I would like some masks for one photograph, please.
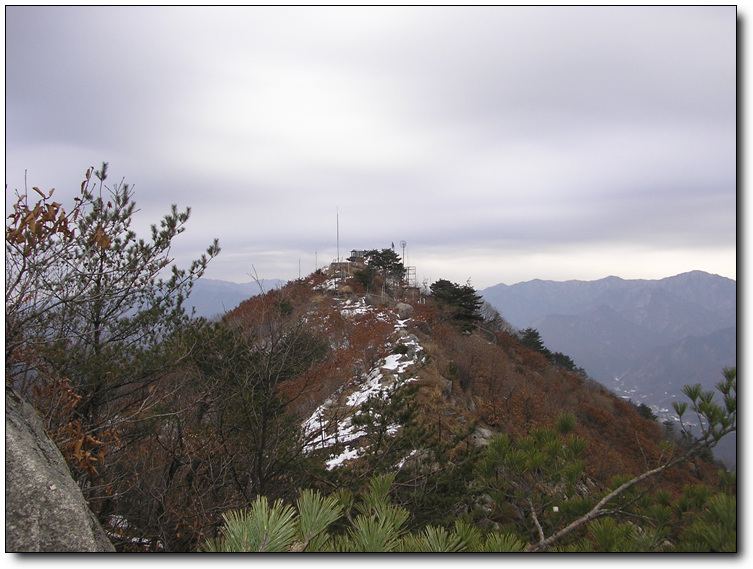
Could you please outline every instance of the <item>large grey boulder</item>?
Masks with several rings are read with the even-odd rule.
[[[116,551],[98,521],[89,508],[79,488],[73,479],[59,450],[47,434],[37,413],[31,406],[23,402],[16,392],[6,386],[6,439],[5,457],[6,473],[5,530],[7,552],[111,552]]]
[[[404,320],[408,318],[412,315],[414,311],[414,307],[406,303],[399,302],[396,306],[398,313],[398,315],[401,320]]]
[[[478,427],[474,432],[471,437],[473,443],[475,447],[479,448],[480,447],[488,446],[493,436],[492,431],[486,428]]]

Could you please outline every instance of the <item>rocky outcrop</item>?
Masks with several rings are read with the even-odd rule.
[[[474,432],[471,437],[473,443],[475,447],[479,448],[480,447],[488,446],[493,436],[492,431],[486,428],[478,427]]]
[[[405,303],[400,302],[395,306],[398,312],[399,318],[404,320],[408,318],[412,315],[414,311],[414,307],[410,305]]]
[[[34,409],[20,399],[17,393],[6,386],[6,453],[5,457],[6,475],[5,525],[6,552],[113,552],[114,548],[98,521],[89,509],[79,488],[72,478],[59,450],[45,432],[42,422]]]

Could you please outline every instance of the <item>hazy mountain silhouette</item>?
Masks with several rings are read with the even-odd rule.
[[[671,401],[686,399],[680,390],[684,384],[700,383],[709,391],[721,378],[722,367],[736,365],[736,281],[699,270],[659,280],[627,280],[611,277],[595,281],[571,281],[561,282],[537,280],[511,285],[500,284],[480,291],[486,301],[493,305],[512,325],[521,329],[536,328],[548,349],[568,355],[594,379],[620,395],[651,406],[660,417],[674,417]],[[720,448],[717,453],[720,458],[734,461],[734,454]],[[734,440],[731,436],[725,446],[734,449]]]
[[[499,284],[479,291],[510,323],[519,328],[526,328],[538,319],[551,314],[577,315],[603,304],[613,309],[638,325],[645,325],[645,316],[657,314],[656,307],[662,302],[686,303],[687,309],[700,312],[692,316],[703,321],[702,315],[707,318],[706,327],[716,329],[736,324],[736,281],[697,270],[661,280],[626,280],[613,276],[594,281],[546,281],[537,279],[512,285]]]
[[[233,309],[245,300],[262,292],[268,291],[283,285],[286,281],[277,279],[254,281],[243,283],[237,283],[219,280],[200,278],[194,285],[186,304],[189,311],[193,307],[196,311],[196,316],[204,317],[210,319],[221,315]]]

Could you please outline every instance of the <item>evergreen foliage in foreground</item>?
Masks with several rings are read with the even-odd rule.
[[[346,491],[325,498],[317,491],[303,490],[297,504],[297,509],[278,501],[270,508],[266,497],[259,497],[249,510],[226,514],[221,538],[206,542],[204,550],[210,552],[455,552],[465,551],[488,552],[522,552],[526,544],[511,534],[495,534],[483,535],[479,530],[458,519],[451,530],[430,525],[418,532],[410,533],[404,529],[410,513],[403,507],[393,504],[389,496],[394,474],[373,477],[363,498],[353,506],[353,495]],[[349,522],[346,530],[339,533],[331,533],[330,526],[344,518]]]
[[[221,538],[205,543],[206,551],[237,551],[420,552],[497,551],[516,552],[553,551],[646,552],[677,551],[737,552],[736,499],[731,491],[735,484],[728,484],[728,490],[714,494],[710,486],[687,486],[682,495],[672,503],[668,493],[651,485],[651,479],[716,445],[721,438],[736,429],[736,369],[728,368],[717,386],[725,404],[713,402],[713,393],[700,392],[696,385],[684,389],[701,424],[701,436],[683,452],[669,444],[660,465],[634,477],[617,476],[603,498],[584,490],[583,465],[579,457],[587,442],[573,434],[577,422],[571,414],[561,413],[554,429],[533,429],[529,435],[513,439],[503,434],[488,445],[479,464],[478,478],[496,507],[506,505],[513,522],[486,534],[462,517],[455,520],[451,529],[429,525],[413,533],[404,528],[411,512],[391,502],[389,493],[396,474],[383,474],[372,478],[368,489],[353,509],[354,496],[343,489],[334,497],[325,498],[305,490],[296,512],[279,501],[270,510],[265,497],[258,498],[249,512],[226,514]],[[339,531],[326,527],[343,517],[347,521]],[[678,404],[678,413],[683,416],[688,407]],[[686,435],[691,436],[689,428],[682,423]]]
[[[294,507],[277,500],[271,508],[266,497],[260,495],[248,510],[228,512],[219,538],[205,542],[201,550],[208,552],[490,552],[520,553],[532,550],[510,526],[504,531],[484,532],[467,521],[457,518],[449,529],[430,525],[413,532],[405,530],[409,511],[393,503],[389,495],[393,486],[394,474],[373,477],[365,494],[354,506],[354,496],[346,489],[325,498],[318,491],[304,490]],[[668,505],[664,494],[642,498],[634,516],[623,520],[610,517],[598,518],[589,525],[588,530],[570,541],[550,548],[555,552],[736,552],[736,498],[726,493],[711,495],[704,486],[686,487],[685,493],[674,505]],[[689,525],[680,523],[689,518],[693,520]]]

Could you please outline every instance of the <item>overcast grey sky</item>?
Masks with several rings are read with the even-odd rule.
[[[193,208],[187,230],[175,243],[174,256],[184,267],[217,237],[223,250],[205,276],[246,283],[253,266],[261,278],[297,278],[335,259],[338,209],[341,257],[354,248],[381,248],[407,241],[407,263],[417,267],[418,280],[444,278],[480,288],[535,279],[660,278],[697,269],[736,279],[736,7],[549,7],[393,8],[323,7],[123,7],[6,7],[6,183],[10,191],[28,185],[50,189],[70,204],[87,168],[109,161],[111,179],[133,183],[142,233],[175,203]]]

